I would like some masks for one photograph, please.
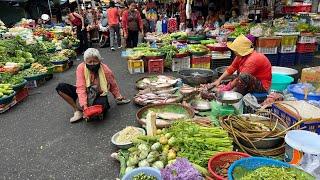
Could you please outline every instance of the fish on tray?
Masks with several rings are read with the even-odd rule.
[[[169,120],[175,120],[182,119],[186,118],[186,115],[182,114],[167,112],[160,112],[162,113],[157,113],[157,117],[162,119]]]
[[[156,125],[159,126],[166,126],[170,125],[170,122],[169,122],[165,120],[160,119],[156,119]],[[139,120],[143,121],[142,122],[146,123],[146,119],[143,118]]]

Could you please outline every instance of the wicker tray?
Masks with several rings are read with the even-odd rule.
[[[164,104],[155,104],[146,106],[140,109],[136,114],[136,119],[139,124],[144,125],[146,124],[141,120],[143,114],[151,108],[162,108],[166,106],[171,105],[178,106],[184,108],[188,113],[190,118],[193,118],[195,114],[193,110],[191,108],[181,104],[173,103],[168,103]],[[170,126],[170,122],[169,120],[167,125],[160,125],[156,124],[157,128],[163,128],[168,127]],[[175,121],[170,121],[173,122]]]
[[[45,73],[43,74],[41,74],[27,77],[23,78],[26,79],[28,81],[39,80],[44,78],[49,74]]]
[[[141,86],[140,87],[139,82],[146,78],[151,78],[155,76],[145,76],[147,77],[143,77],[137,80],[135,84],[136,84],[136,88],[139,89],[144,89],[152,87],[150,86],[145,86],[147,87],[143,86]],[[166,88],[171,87],[175,85],[175,83],[173,84],[171,84],[167,86],[161,88]],[[166,76],[172,79],[173,80],[177,79],[177,78],[170,76]]]

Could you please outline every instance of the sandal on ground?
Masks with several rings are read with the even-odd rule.
[[[121,100],[116,100],[117,105],[121,105],[130,103],[131,101],[128,99],[123,99]]]

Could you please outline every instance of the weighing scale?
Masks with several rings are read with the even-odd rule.
[[[216,96],[216,101],[213,101],[211,102],[212,114],[218,116],[226,116],[236,114],[241,114],[243,110],[242,103],[239,101],[241,101],[243,97],[241,94],[233,91],[226,91],[224,92],[218,93],[214,96]],[[240,107],[235,107],[235,106],[239,106]],[[239,103],[241,104],[236,104]]]

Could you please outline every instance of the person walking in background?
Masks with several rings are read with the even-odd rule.
[[[88,47],[88,41],[86,32],[84,19],[81,15],[76,12],[75,11],[75,7],[71,6],[70,8],[70,12],[68,15],[68,20],[70,23],[72,27],[76,27],[76,31],[77,37],[78,38],[80,42],[80,46],[79,49],[82,54]]]
[[[129,7],[129,9],[124,12],[122,18],[122,23],[124,32],[124,36],[126,40],[126,44],[127,48],[132,48],[137,46],[139,34],[139,32],[140,30],[142,34],[144,34],[143,27],[143,23],[140,14],[136,9],[136,5],[134,1],[128,3]]]
[[[115,7],[115,5],[114,1],[110,1],[110,8],[107,10],[109,27],[110,35],[110,42],[111,50],[114,51],[115,49],[115,36],[117,39],[117,44],[118,48],[121,48],[121,39],[120,30],[119,21],[120,17],[119,15],[119,11],[117,7]],[[116,37],[115,35],[116,33]]]

